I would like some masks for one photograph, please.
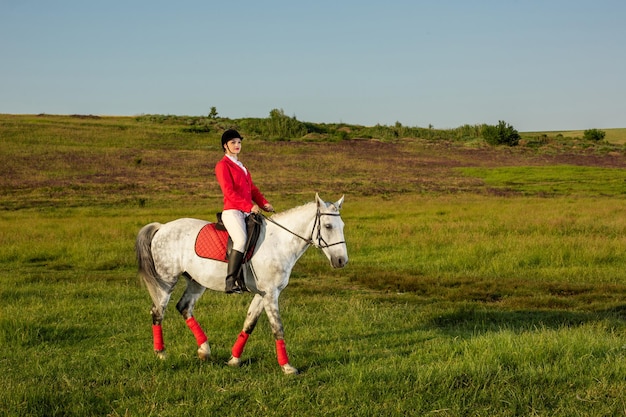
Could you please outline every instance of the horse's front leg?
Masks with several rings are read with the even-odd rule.
[[[279,292],[277,291],[273,294],[268,294],[263,298],[265,310],[275,339],[277,359],[280,366],[285,374],[297,374],[298,370],[294,367],[290,365],[285,345],[284,336],[284,330],[281,317],[280,317],[278,301]]]
[[[237,367],[241,365],[241,356],[248,338],[255,328],[261,313],[263,310],[263,297],[257,293],[253,299],[249,307],[247,315],[242,330],[233,346],[231,353],[231,359],[226,363],[230,366]]]

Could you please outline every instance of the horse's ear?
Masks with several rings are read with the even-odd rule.
[[[338,201],[334,203],[334,205],[337,209],[338,211],[341,210],[342,204],[343,204],[345,195],[343,195]]]
[[[318,208],[326,207],[326,203],[320,198],[318,193],[317,192],[315,197]]]

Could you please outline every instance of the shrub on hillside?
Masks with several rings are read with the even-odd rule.
[[[265,125],[262,133],[267,137],[274,138],[288,139],[293,138],[300,138],[308,133],[307,127],[304,123],[297,120],[295,116],[291,117],[287,116],[282,109],[274,109],[270,111],[270,117],[265,120]]]
[[[589,129],[584,131],[583,139],[587,140],[594,141],[599,141],[603,140],[607,132],[596,129]]]
[[[488,125],[483,125],[482,131],[482,135],[486,142],[492,145],[498,145],[517,146],[519,142],[520,138],[518,131],[504,121],[499,121],[498,126]]]

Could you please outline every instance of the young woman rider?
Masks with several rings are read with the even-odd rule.
[[[233,244],[228,260],[228,266],[225,287],[226,293],[241,293],[242,291],[236,280],[242,265],[247,235],[245,219],[251,213],[259,213],[262,209],[269,212],[274,211],[273,207],[253,183],[250,173],[238,158],[242,145],[243,138],[235,129],[228,129],[223,134],[221,140],[225,155],[216,165],[215,170],[216,176],[224,197],[224,205],[222,213],[222,220],[232,240]]]

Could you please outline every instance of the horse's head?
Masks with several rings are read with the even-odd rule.
[[[317,210],[316,225],[316,229],[312,237],[315,243],[324,253],[331,262],[332,267],[337,268],[343,268],[348,262],[348,257],[347,248],[344,236],[344,223],[340,216],[340,210],[344,200],[344,195],[336,203],[329,203],[322,201],[317,193],[316,195]]]

